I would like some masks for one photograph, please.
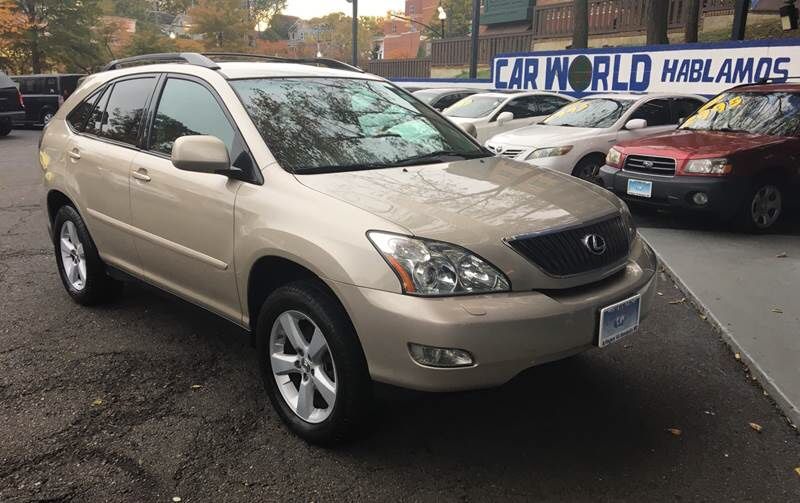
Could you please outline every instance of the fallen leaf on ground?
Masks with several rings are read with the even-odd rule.
[[[675,436],[679,436],[682,434],[682,430],[681,430],[677,428],[669,428],[666,430]]]
[[[786,252],[782,252],[778,254],[777,253],[776,258],[786,258],[788,256]]]
[[[92,403],[91,405],[94,406],[99,406],[103,404],[104,403],[103,400],[99,399],[95,399]]]
[[[669,304],[680,304],[685,302],[687,298],[683,297],[677,300],[671,301],[670,300]]]
[[[794,470],[797,475],[800,476],[800,466],[799,466],[794,469]]]
[[[736,352],[734,356],[736,360],[741,360],[741,356],[740,353]]]
[[[700,319],[705,320],[707,320],[707,316],[705,315],[700,315]]]
[[[750,422],[749,424],[751,428],[757,432],[762,432],[763,428],[762,426],[756,423]]]
[[[715,416],[715,413],[712,411],[707,411],[709,410],[703,412],[708,415]]]
[[[202,385],[199,384],[195,384],[190,387],[193,389],[197,389],[202,388]]]
[[[663,296],[663,293],[661,292],[657,292],[658,297],[659,296]]]
[[[771,312],[779,314],[781,314],[783,313],[782,309],[775,307],[774,306],[771,310]]]
[[[182,501],[182,498],[177,496],[175,496],[171,498],[174,503],[178,503]]]

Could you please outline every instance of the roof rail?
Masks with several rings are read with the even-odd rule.
[[[257,54],[230,52],[206,52],[201,55],[211,58],[211,59],[216,60],[228,58],[235,59],[252,59],[288,63],[312,65],[355,72],[364,73],[362,69],[335,59],[327,58],[290,58]]]
[[[773,83],[777,81],[781,81],[778,83],[783,83],[788,81],[790,79],[796,79],[794,80],[800,79],[800,77],[796,76],[790,76],[786,77],[769,77],[760,79],[752,84],[762,84]]]
[[[103,67],[101,71],[113,70],[133,63],[146,64],[164,62],[183,62],[214,70],[221,68],[213,61],[202,54],[189,52],[182,53],[162,53],[148,54],[118,59],[112,61]]]

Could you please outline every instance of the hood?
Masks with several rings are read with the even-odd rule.
[[[507,145],[524,146],[556,146],[597,135],[600,129],[592,128],[581,128],[560,126],[538,125],[531,125],[499,134],[491,138],[489,142]]]
[[[678,130],[618,144],[621,149],[626,154],[640,154],[670,157],[677,159],[730,156],[742,151],[751,150],[763,147],[776,146],[789,140],[784,137],[759,135],[743,133],[689,130]]]
[[[602,189],[573,177],[500,157],[492,157],[413,167],[296,176],[298,180],[308,187],[351,204],[403,227],[414,235],[458,244],[489,258],[504,238],[559,226],[572,225],[619,211],[617,199]]]

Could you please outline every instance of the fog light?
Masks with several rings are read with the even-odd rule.
[[[421,365],[432,367],[460,367],[473,365],[474,362],[471,354],[465,350],[450,348],[440,348],[409,343],[409,350],[410,354],[414,360]]]
[[[696,205],[700,205],[701,206],[707,204],[708,200],[708,195],[702,192],[698,192],[693,195],[693,201]]]

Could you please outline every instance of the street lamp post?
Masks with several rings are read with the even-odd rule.
[[[477,79],[477,64],[479,44],[480,8],[480,0],[473,0],[471,34],[471,46],[470,67],[469,74],[471,79]]]
[[[447,17],[447,15],[442,5],[439,5],[438,10],[438,19],[440,20],[441,24],[441,36],[443,40],[445,37],[445,21]]]
[[[358,43],[358,0],[347,0],[347,2],[353,4],[352,21],[352,66],[358,66],[358,51],[357,47]]]

